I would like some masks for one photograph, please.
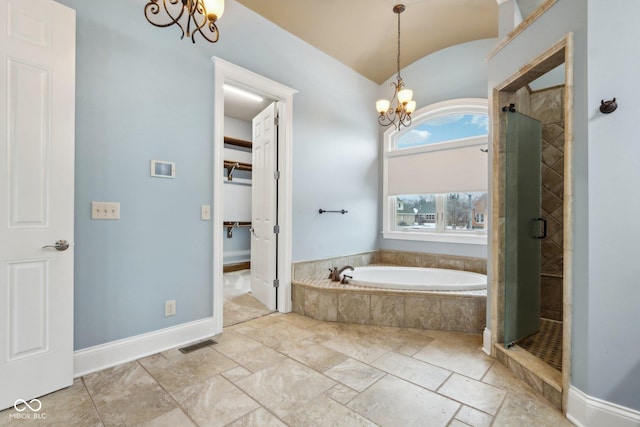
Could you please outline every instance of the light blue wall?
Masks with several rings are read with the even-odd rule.
[[[211,79],[212,65],[205,52],[194,53],[183,45],[156,38],[141,18],[140,5],[129,1],[93,2],[66,0],[60,2],[77,9],[76,169],[75,348],[79,349],[209,316],[212,311],[211,222],[200,221],[199,205],[211,203],[212,184],[210,136],[213,130],[209,116],[213,106],[211,86],[204,83]],[[121,219],[117,221],[96,221],[90,219],[90,201],[115,201],[121,203]],[[176,162],[176,179],[150,178],[150,163],[152,159]],[[177,300],[177,316],[164,317],[165,300]]]
[[[401,76],[408,88],[413,90],[418,109],[434,103],[446,100],[460,98],[487,98],[487,64],[485,59],[488,53],[495,47],[497,40],[492,38],[464,43],[436,52],[413,63],[401,70]],[[487,257],[487,245],[479,245],[408,241],[392,239],[385,239],[380,235],[379,240],[379,247],[385,249],[476,257],[483,258]],[[392,94],[391,82],[395,80],[395,75],[380,86],[378,94],[380,98],[389,98]],[[382,156],[382,144],[380,144],[380,156]],[[382,229],[381,221],[378,229]]]
[[[294,96],[293,151],[293,262],[375,250],[377,245],[378,208],[378,130],[375,113],[371,106],[375,104],[377,85],[299,39],[294,37],[235,2],[229,1],[223,19],[228,32],[225,36],[230,48],[218,48],[216,55],[300,91]],[[346,215],[318,215],[318,208],[350,210]]]
[[[199,220],[200,205],[212,203],[213,65],[210,58],[215,55],[299,90],[294,99],[294,209],[293,260],[312,259],[375,249],[378,218],[377,204],[378,174],[376,113],[369,110],[376,97],[378,86],[231,0],[226,1],[226,11],[219,23],[221,38],[217,44],[180,40],[177,28],[158,29],[145,22],[142,2],[119,0],[100,2],[81,0],[58,0],[77,10],[76,214],[75,345],[76,350],[210,316],[212,311],[212,223]],[[121,221],[90,221],[90,201],[120,201]],[[149,177],[149,163],[152,158],[177,162],[176,180]],[[350,209],[348,216],[318,216],[315,212],[320,207]],[[177,300],[177,316],[164,318],[164,300]]]
[[[640,182],[640,148],[637,123],[640,112],[640,87],[637,80],[640,67],[640,29],[638,25],[640,2],[633,0],[619,0],[615,2],[588,1],[588,78],[589,92],[587,116],[589,135],[588,155],[589,203],[589,247],[588,264],[589,286],[588,324],[588,393],[598,398],[640,411],[640,336],[637,329],[640,324],[640,286],[638,260],[638,240],[640,225],[636,218],[640,208],[640,200],[637,196]],[[617,97],[619,107],[613,114],[605,115],[599,112],[600,101]]]
[[[493,88],[571,31],[574,35],[574,217],[571,225],[574,235],[572,260],[573,264],[572,347],[571,383],[587,395],[640,411],[640,343],[637,330],[640,320],[637,302],[639,297],[636,238],[640,233],[640,227],[634,218],[640,207],[637,195],[637,184],[640,180],[640,146],[634,143],[637,133],[635,122],[640,110],[640,90],[637,85],[638,53],[640,34],[635,17],[640,13],[640,5],[635,0],[623,0],[614,3],[595,0],[564,0],[557,3],[489,61],[489,87]],[[605,116],[598,112],[599,102],[616,96],[620,105],[615,113]],[[622,205],[629,216],[616,211]]]

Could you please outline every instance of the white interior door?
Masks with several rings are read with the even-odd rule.
[[[276,267],[277,257],[277,235],[274,229],[277,223],[277,181],[274,174],[277,169],[277,138],[278,132],[276,124],[277,103],[273,103],[253,119],[252,126],[252,222],[251,251],[251,293],[268,308],[272,310],[276,309],[276,289],[273,285],[277,275]]]
[[[75,11],[51,0],[0,0],[0,322],[0,409],[13,406],[17,399],[29,400],[73,384],[73,301],[74,163],[75,83]],[[68,249],[42,248],[62,239],[70,243]]]

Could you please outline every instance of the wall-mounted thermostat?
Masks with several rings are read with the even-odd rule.
[[[170,178],[175,178],[175,163],[171,162],[155,160],[151,160],[151,177]]]

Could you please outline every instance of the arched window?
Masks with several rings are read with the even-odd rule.
[[[481,244],[486,244],[486,226],[484,219],[488,213],[488,160],[486,152],[488,145],[487,99],[456,99],[430,105],[414,112],[411,126],[401,130],[389,129],[384,135],[383,184],[383,234],[385,238]]]

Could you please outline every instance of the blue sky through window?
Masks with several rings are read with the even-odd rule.
[[[397,148],[401,149],[466,138],[477,136],[488,135],[488,116],[485,114],[450,114],[437,117],[415,126],[398,137],[397,142]]]

